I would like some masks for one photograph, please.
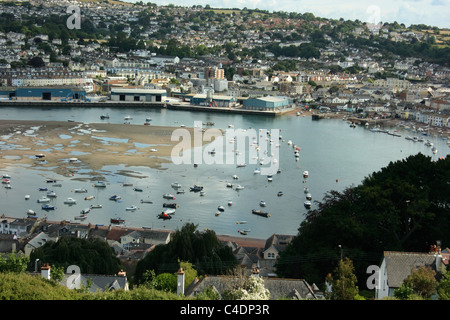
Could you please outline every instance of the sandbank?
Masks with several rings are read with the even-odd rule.
[[[0,168],[19,164],[34,167],[43,167],[65,176],[70,176],[81,168],[88,168],[94,171],[101,170],[103,166],[112,165],[140,166],[161,169],[163,164],[171,162],[171,154],[173,147],[180,141],[171,141],[173,131],[179,128],[164,126],[92,123],[88,124],[76,122],[52,121],[38,121],[0,120]],[[182,128],[188,131],[193,139],[194,128]],[[46,157],[39,158],[35,156],[42,153]]]

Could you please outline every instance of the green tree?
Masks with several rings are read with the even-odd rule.
[[[331,292],[328,297],[329,299],[334,300],[354,300],[358,295],[357,279],[354,271],[353,262],[348,258],[343,259],[345,260],[340,260],[337,267],[334,272],[334,274],[327,277],[327,282],[331,284]]]
[[[25,271],[30,260],[29,258],[22,254],[11,253],[9,254],[0,254],[0,272],[8,272],[21,273]]]
[[[440,300],[450,300],[450,272],[446,271],[448,272],[445,272],[442,279],[440,280],[438,288],[438,296]]]
[[[438,283],[435,277],[437,273],[429,267],[420,266],[413,269],[406,279],[404,281],[405,286],[412,288],[416,294],[420,296],[425,299],[429,299],[431,296],[437,292]]]

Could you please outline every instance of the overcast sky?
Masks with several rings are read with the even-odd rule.
[[[422,24],[444,28],[450,28],[450,0],[380,0],[376,1],[358,0],[269,0],[156,0],[150,0],[150,2],[160,5],[172,4],[181,6],[206,5],[217,8],[243,8],[268,10],[270,12],[276,11],[295,12],[301,13],[310,12],[319,17],[337,19],[354,20],[358,19],[363,22],[394,22],[403,23],[407,26],[414,24]],[[138,0],[124,0],[128,2],[135,2]],[[145,4],[149,0],[143,0]]]

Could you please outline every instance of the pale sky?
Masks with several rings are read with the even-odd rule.
[[[301,13],[310,12],[316,16],[324,18],[352,20],[358,19],[363,22],[377,23],[381,21],[391,23],[395,21],[399,23],[403,23],[407,26],[414,24],[422,24],[444,28],[450,28],[450,0],[380,0],[376,1],[358,0],[251,0],[154,0],[149,1],[153,3],[160,5],[172,4],[181,6],[206,5],[217,8],[242,8],[267,10],[270,12],[276,11],[295,12]],[[128,2],[135,2],[138,0],[124,0]],[[145,3],[150,0],[142,0]]]

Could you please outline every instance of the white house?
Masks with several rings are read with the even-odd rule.
[[[378,272],[378,276],[376,290],[376,299],[382,299],[386,297],[391,297],[394,295],[394,291],[400,287],[404,281],[414,268],[422,266],[430,267],[434,270],[440,270],[445,265],[439,248],[439,251],[427,253],[407,252],[398,252],[388,251],[384,252],[384,257]]]

